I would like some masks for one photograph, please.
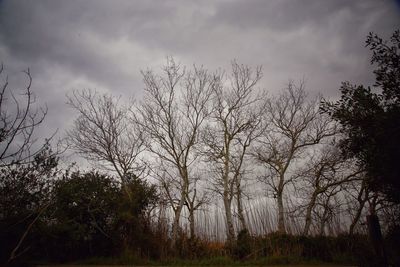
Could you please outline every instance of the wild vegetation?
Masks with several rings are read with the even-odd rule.
[[[382,266],[399,263],[396,247],[399,237],[399,176],[396,164],[399,154],[400,31],[396,31],[388,43],[372,33],[366,41],[373,54],[371,62],[377,66],[375,71],[376,83],[373,88],[342,83],[340,100],[333,102],[307,93],[304,82],[290,82],[278,95],[272,95],[261,88],[262,68],[243,65],[233,60],[230,71],[210,71],[202,67],[185,68],[170,57],[160,73],[149,70],[142,72],[145,90],[142,100],[128,103],[114,96],[89,90],[75,91],[68,97],[68,104],[77,114],[62,143],[94,165],[91,171],[79,171],[79,164],[66,167],[62,163],[62,152],[53,142],[54,134],[41,140],[35,133],[45,122],[47,108],[36,106],[30,71],[25,71],[29,82],[21,95],[12,89],[4,77],[0,96],[0,260],[5,264],[19,266],[24,262],[67,262],[71,261],[113,263],[223,265],[246,264],[251,265],[311,262],[357,263],[363,266]]]

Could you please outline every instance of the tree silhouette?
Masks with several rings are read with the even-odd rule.
[[[400,154],[400,31],[395,31],[389,42],[372,33],[368,37],[366,43],[372,52],[371,64],[378,65],[374,71],[375,81],[373,88],[360,85],[353,85],[345,81],[340,88],[341,98],[336,102],[323,102],[323,110],[329,114],[342,125],[342,130],[345,136],[341,143],[342,150],[346,156],[357,158],[360,164],[366,168],[368,186],[374,191],[383,193],[392,201],[400,204],[400,170],[397,165]]]

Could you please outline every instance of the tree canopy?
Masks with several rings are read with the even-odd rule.
[[[372,51],[371,64],[376,65],[374,72],[375,82],[373,86],[355,85],[345,81],[340,88],[341,98],[335,102],[324,102],[322,110],[329,114],[342,125],[342,130],[344,137],[341,142],[342,151],[346,157],[355,157],[367,172],[367,184],[372,190],[385,194],[392,202],[400,203],[400,170],[397,165],[400,154],[400,40],[400,31],[396,30],[389,40],[384,40],[375,34],[370,33],[366,41],[366,46]]]

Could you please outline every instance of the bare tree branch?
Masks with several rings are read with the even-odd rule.
[[[307,95],[305,91],[303,82],[297,87],[293,82],[289,82],[288,86],[285,91],[277,97],[272,99],[267,103],[265,117],[265,124],[269,126],[258,141],[258,147],[251,152],[255,159],[266,167],[267,174],[259,178],[264,182],[272,189],[276,198],[278,206],[278,230],[281,232],[286,232],[285,225],[285,213],[283,199],[286,185],[293,182],[296,176],[291,174],[292,168],[299,162],[304,160],[304,154],[308,148],[318,144],[325,139],[334,135],[337,133],[336,126],[325,116],[319,114],[319,106],[320,98],[318,97],[312,100],[307,100]]]
[[[142,132],[146,132],[151,141],[147,148],[152,154],[163,162],[163,173],[166,173],[164,168],[169,167],[175,170],[177,175],[174,177],[162,175],[157,176],[164,179],[170,177],[168,181],[162,180],[170,203],[174,204],[173,243],[177,238],[181,212],[186,202],[189,198],[189,188],[195,180],[192,174],[191,167],[198,158],[196,151],[201,126],[209,114],[208,104],[211,96],[211,91],[215,83],[215,78],[204,69],[194,66],[193,71],[187,71],[175,62],[172,58],[168,58],[160,76],[149,70],[142,72],[145,88],[145,93],[143,101],[134,111],[135,122],[140,126]],[[174,199],[171,194],[171,190],[180,192]],[[170,188],[173,184],[175,189]]]
[[[129,110],[132,106],[126,106],[120,102],[120,98],[105,94],[101,95],[94,91],[87,90],[75,91],[68,98],[67,104],[77,111],[79,115],[75,120],[72,129],[68,130],[66,139],[69,146],[85,158],[97,164],[101,163],[111,170],[116,172],[124,185],[129,178],[129,174],[138,176],[143,173],[144,169],[142,164],[140,164],[139,157],[144,150],[146,140],[145,136],[129,117]]]

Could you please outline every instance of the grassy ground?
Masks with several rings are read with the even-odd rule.
[[[143,263],[131,261],[125,261],[105,259],[93,259],[85,261],[67,264],[38,264],[37,267],[94,267],[92,266],[101,267],[125,267],[129,266],[142,267],[257,267],[264,266],[273,267],[284,266],[289,267],[293,266],[298,267],[344,267],[355,266],[348,264],[339,262],[333,263],[327,263],[315,261],[307,261],[279,260],[257,261],[241,262],[235,261],[231,262],[222,260],[220,262],[216,261],[183,261],[161,262],[149,262]]]
[[[232,258],[224,256],[220,257],[213,257],[201,259],[194,259],[190,260],[186,259],[172,259],[161,261],[144,260],[138,259],[131,255],[125,255],[123,256],[114,258],[100,257],[89,258],[81,261],[71,262],[68,264],[56,264],[41,262],[37,262],[37,266],[46,267],[86,267],[90,266],[103,267],[107,267],[111,266],[116,267],[121,266],[152,267],[257,267],[264,266],[275,267],[279,266],[314,267],[331,266],[329,267],[350,266],[354,266],[351,261],[344,259],[337,259],[331,262],[325,262],[312,259],[305,259],[297,257],[287,256],[273,256],[243,261],[237,260],[233,260]]]

